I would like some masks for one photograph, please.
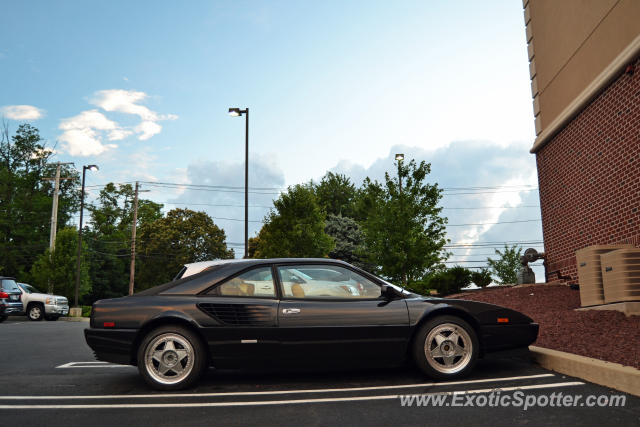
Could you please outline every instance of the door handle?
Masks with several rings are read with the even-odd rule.
[[[300,313],[300,309],[296,308],[284,308],[282,311],[283,314],[298,314]]]

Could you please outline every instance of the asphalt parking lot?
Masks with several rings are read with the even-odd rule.
[[[139,376],[136,368],[96,362],[84,341],[82,330],[89,325],[83,322],[29,322],[14,317],[0,324],[0,426],[28,426],[33,425],[62,426],[87,424],[92,426],[141,423],[159,425],[326,425],[340,423],[350,425],[421,425],[437,423],[443,425],[554,425],[560,424],[605,425],[637,425],[640,421],[640,398],[618,392],[548,371],[530,363],[524,358],[480,360],[473,375],[458,382],[434,383],[412,368],[384,368],[345,372],[299,371],[218,371],[211,368],[196,388],[176,393],[161,393],[149,389]],[[523,405],[502,407],[491,404],[490,396],[513,396],[518,391],[523,397],[543,403],[540,396],[560,393],[564,395],[603,396],[625,395],[624,407],[589,407],[578,404],[574,407],[534,406],[524,410]],[[400,396],[441,394],[445,392],[451,393],[442,407],[431,403],[424,406],[403,406]]]

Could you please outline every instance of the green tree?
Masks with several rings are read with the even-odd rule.
[[[250,237],[248,240],[248,257],[251,258],[261,258],[259,251],[260,240],[259,235],[254,237]]]
[[[225,232],[214,223],[212,218],[204,212],[198,212],[187,209],[172,209],[165,217],[141,225],[137,253],[140,264],[136,269],[135,289],[138,291],[170,281],[184,264],[189,263],[208,260],[234,258],[234,251],[227,248]]]
[[[487,261],[492,272],[498,279],[500,284],[513,284],[517,283],[517,273],[521,265],[520,258],[522,254],[522,248],[517,245],[509,246],[505,245],[502,252],[496,249],[495,252],[500,258],[496,260],[488,257]]]
[[[285,257],[326,257],[334,246],[333,240],[325,231],[325,213],[318,204],[311,184],[290,186],[287,192],[281,194],[279,198],[274,201],[274,208],[265,219],[265,223],[259,235],[259,244],[257,251],[260,257],[268,258]]]
[[[348,177],[344,175],[331,172],[327,172],[319,184],[315,187],[315,191],[318,203],[327,215],[332,215],[346,217],[353,217],[355,208],[354,204],[356,193],[356,189],[354,185]]]
[[[67,297],[70,302],[73,303],[75,296],[77,248],[77,230],[68,226],[58,231],[56,241],[55,251],[52,254],[48,249],[37,258],[31,269],[31,279],[33,284],[38,288],[42,290],[50,289],[55,293]],[[90,281],[87,266],[85,262],[81,263],[79,295],[81,297],[90,292]],[[82,246],[86,248],[84,241]]]
[[[471,272],[471,281],[479,287],[483,288],[491,284],[492,280],[491,272],[488,268],[483,268],[476,271]]]
[[[55,176],[55,167],[47,163],[53,154],[40,135],[38,129],[28,124],[21,124],[14,135],[10,137],[8,126],[5,122],[0,134],[0,262],[3,274],[26,278],[32,264],[49,245],[49,237],[53,190],[53,181],[44,179]],[[78,184],[78,173],[66,164],[61,169],[61,177],[68,177],[72,179],[60,180],[60,186],[57,228],[61,229],[68,223],[72,215],[77,209],[79,199]]]
[[[371,267],[364,264],[362,260],[364,253],[364,235],[356,221],[347,217],[332,215],[328,215],[326,221],[325,232],[334,239],[335,245],[333,249],[328,255],[332,258],[341,260],[366,269]]]
[[[92,286],[92,293],[86,297],[84,303],[90,303],[99,299],[122,296],[128,293],[129,283],[131,236],[133,213],[134,189],[130,184],[120,185],[109,183],[102,188],[95,203],[87,207],[91,214],[89,222],[92,227],[86,227],[83,232],[83,239],[88,245],[87,256]],[[162,218],[162,205],[145,199],[139,199],[138,206],[138,228]],[[138,268],[145,263],[145,259],[139,259],[135,262]]]
[[[445,229],[446,219],[441,216],[442,207],[438,207],[442,191],[436,184],[430,184],[425,181],[430,171],[430,164],[423,161],[419,165],[413,160],[405,164],[402,160],[397,163],[398,174],[402,182],[400,187],[398,178],[393,178],[386,172],[384,186],[367,178],[364,182],[359,202],[359,212],[367,212],[362,224],[365,236],[367,261],[373,265],[378,266],[379,273],[389,279],[406,283],[418,280],[428,272],[437,269],[446,255],[444,249],[446,233]]]

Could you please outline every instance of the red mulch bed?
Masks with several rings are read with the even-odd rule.
[[[539,337],[534,345],[622,364],[640,369],[640,316],[627,317],[621,312],[606,310],[575,311],[580,305],[579,291],[563,285],[541,285],[533,286],[489,289],[455,295],[456,298],[485,302],[499,305],[525,313],[540,325]]]

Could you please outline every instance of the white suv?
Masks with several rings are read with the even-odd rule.
[[[33,321],[38,321],[43,319],[56,321],[61,315],[67,315],[69,311],[69,307],[67,297],[40,293],[37,289],[30,285],[23,283],[17,283],[22,293],[21,299],[24,307],[24,310],[29,319]]]

